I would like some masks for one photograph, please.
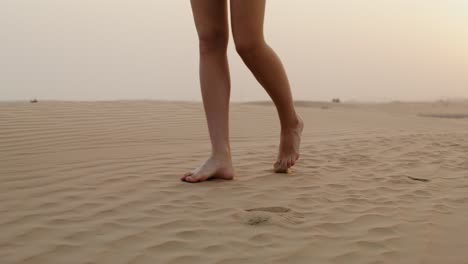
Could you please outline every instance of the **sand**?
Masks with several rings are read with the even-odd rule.
[[[23,263],[282,263],[468,263],[468,117],[468,103],[430,103],[340,104],[297,102],[298,110],[305,122],[301,159],[288,175],[274,174],[272,168],[278,146],[279,126],[275,110],[270,103],[232,103],[231,108],[231,139],[236,178],[232,181],[212,181],[199,184],[190,184],[179,181],[179,176],[200,164],[208,156],[209,144],[203,109],[200,103],[142,101],[92,102],[40,102],[35,104],[19,102],[0,103],[0,259],[2,264]]]

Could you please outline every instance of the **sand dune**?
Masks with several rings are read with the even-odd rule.
[[[180,182],[178,176],[198,165],[206,157],[209,150],[208,138],[202,104],[196,103],[142,101],[96,102],[40,102],[36,104],[22,103],[0,103],[0,263],[7,263],[338,263],[468,263],[468,119],[435,117],[468,114],[468,103],[421,103],[357,104],[299,103],[298,110],[306,122],[301,159],[289,175],[273,174],[272,167],[276,154],[279,133],[276,112],[271,104],[231,104],[231,138],[237,179],[229,182],[212,181],[194,185]]]

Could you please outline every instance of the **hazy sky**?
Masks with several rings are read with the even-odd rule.
[[[189,2],[182,0],[0,0],[0,100],[49,99],[84,100],[137,99],[201,100],[198,82],[198,44]],[[328,100],[333,97],[357,100],[429,100],[451,97],[468,97],[468,0],[268,0],[265,27],[267,41],[281,57],[288,73],[296,100]],[[262,100],[268,97],[236,55],[231,41],[229,51],[232,80],[232,101]]]

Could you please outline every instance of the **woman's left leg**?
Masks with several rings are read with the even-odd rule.
[[[237,51],[247,66],[272,99],[277,109],[281,124],[281,134],[279,151],[274,167],[276,172],[287,172],[287,168],[293,166],[299,157],[299,148],[303,126],[303,122],[296,112],[294,106],[289,82],[284,68],[278,56],[265,41],[263,31],[264,17],[266,0],[231,0],[231,19],[233,36]]]

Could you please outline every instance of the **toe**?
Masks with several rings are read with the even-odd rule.
[[[196,178],[192,176],[187,176],[187,178],[186,176],[184,180],[187,182],[192,183],[193,183],[197,182]]]
[[[275,170],[278,170],[280,167],[281,166],[280,161],[276,161],[273,166]]]
[[[187,177],[192,175],[193,173],[192,172],[188,172],[184,174],[180,179],[183,181],[185,181],[185,180]]]
[[[288,167],[287,160],[280,160],[275,163],[274,168],[276,173],[287,173],[288,169]]]
[[[211,177],[206,175],[196,176],[196,177],[192,175],[189,176],[188,175],[185,179],[186,182],[193,183],[202,182],[207,180]]]
[[[198,178],[197,181],[197,182],[201,182],[206,181],[211,177],[209,176],[202,176]]]

